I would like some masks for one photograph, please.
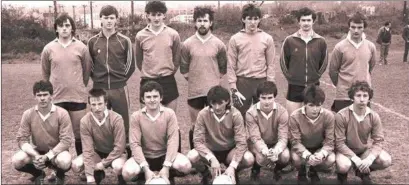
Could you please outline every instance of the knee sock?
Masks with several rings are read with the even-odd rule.
[[[254,162],[252,169],[252,171],[260,172],[261,166],[256,162]]]
[[[43,171],[42,170],[38,170],[33,164],[26,164],[26,165],[19,169],[17,169],[18,171],[28,173],[34,176],[34,177],[38,177],[38,176],[42,175]]]
[[[95,171],[94,172],[95,183],[98,185],[102,182],[101,181],[105,178],[105,172],[102,170],[97,170]]]
[[[193,130],[192,128],[189,132],[189,137],[190,149],[194,149],[193,136]]]
[[[121,185],[126,185],[126,181],[124,179],[122,175],[118,175],[117,177],[118,181],[118,184]]]
[[[78,157],[81,153],[82,155],[82,143],[80,139],[76,139],[75,142],[75,149]]]

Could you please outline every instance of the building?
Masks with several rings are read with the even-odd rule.
[[[186,14],[182,15],[178,15],[170,19],[171,24],[172,23],[174,22],[181,23],[192,23],[193,21],[193,14]]]

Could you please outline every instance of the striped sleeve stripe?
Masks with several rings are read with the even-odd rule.
[[[122,37],[127,40],[128,46],[127,57],[127,61],[125,70],[125,74],[127,74],[128,73],[131,66],[133,60],[132,57],[132,43],[130,39],[131,38],[129,38],[125,36],[120,33],[117,34]],[[123,44],[119,41],[121,44],[121,45]]]

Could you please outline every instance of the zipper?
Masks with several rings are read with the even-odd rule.
[[[108,75],[108,89],[110,89],[110,77],[109,73],[110,73],[108,62],[108,53],[109,43],[108,45],[109,41],[109,37],[107,37],[106,50],[106,63]]]
[[[308,48],[307,50],[308,46],[308,42],[306,42],[305,52],[306,56],[305,73],[306,71],[305,80],[305,86],[307,86],[308,82]]]

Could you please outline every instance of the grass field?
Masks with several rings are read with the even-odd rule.
[[[392,155],[393,165],[386,170],[372,173],[372,178],[376,184],[404,184],[408,183],[409,173],[409,117],[409,103],[407,99],[409,96],[409,64],[402,63],[403,48],[400,36],[394,35],[389,57],[390,64],[386,66],[376,66],[373,72],[373,86],[375,90],[374,103],[372,107],[381,117],[384,129],[385,137],[384,149]],[[2,184],[22,184],[29,183],[28,179],[31,175],[21,174],[11,167],[11,158],[18,148],[17,143],[15,138],[23,111],[36,104],[32,95],[32,84],[37,80],[41,78],[41,68],[37,61],[37,64],[2,64],[2,105],[1,130],[2,148],[1,152],[2,162]],[[190,121],[186,99],[187,93],[187,83],[181,75],[177,73],[176,77],[180,94],[178,101],[177,115],[182,135],[182,152],[186,154],[188,150],[188,132]],[[139,71],[136,71],[128,82],[131,103],[130,108],[130,112],[136,111],[139,106],[138,96],[139,92]],[[277,102],[284,105],[285,99],[285,93],[287,89],[286,81],[283,76],[277,61],[276,70],[276,80],[279,90]],[[330,85],[330,81],[326,71],[321,80],[323,81],[322,86],[327,94],[327,98],[324,107],[329,109],[334,99],[335,93],[335,89]],[[176,182],[179,184],[186,184],[199,183],[200,179],[199,175],[192,175],[182,178],[177,178]],[[282,184],[292,184],[296,183],[296,172],[292,172],[283,176]],[[336,184],[336,175],[333,173],[321,175],[322,181],[326,184]],[[79,178],[70,171],[67,174],[66,183],[73,184],[80,183]],[[250,183],[249,178],[249,170],[245,170],[239,174],[242,183]],[[272,177],[272,173],[265,170],[262,173],[263,182],[271,184]],[[116,177],[113,175],[112,170],[108,170],[108,176],[102,183],[116,183]],[[327,38],[329,51],[332,51],[333,47],[338,40]],[[359,182],[359,179],[350,173],[349,180],[353,183]],[[221,37],[225,44],[230,35],[223,34]],[[276,55],[278,60],[280,44],[276,44],[277,51]],[[69,150],[74,153],[74,147]],[[222,84],[226,85],[226,78]],[[281,44],[281,39],[276,42]],[[183,40],[188,36],[185,36],[181,38]]]

